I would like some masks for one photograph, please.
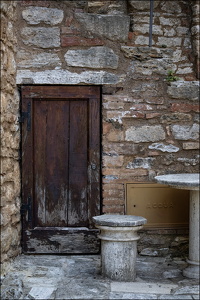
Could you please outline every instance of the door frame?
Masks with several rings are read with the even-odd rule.
[[[92,220],[92,216],[102,214],[102,199],[101,190],[102,186],[101,177],[101,86],[90,86],[58,85],[23,85],[21,88],[21,104],[20,108],[21,112],[21,117],[20,121],[24,124],[21,127],[21,187],[22,205],[21,209],[22,217],[22,248],[25,253],[43,253],[47,254],[66,253],[70,254],[75,253],[99,253],[100,249],[100,242],[97,236],[100,231],[94,228],[94,224]],[[27,133],[31,132],[32,122],[31,104],[34,99],[43,99],[41,98],[48,99],[52,98],[61,99],[89,99],[89,101],[95,101],[96,105],[99,104],[99,155],[99,179],[93,184],[99,185],[99,195],[98,204],[91,212],[90,219],[90,228],[82,228],[84,227],[74,228],[66,227],[65,230],[57,230],[56,236],[48,249],[45,247],[45,243],[42,239],[49,240],[51,240],[52,230],[45,228],[34,227],[32,218],[31,217],[31,211],[33,211],[33,178],[31,178],[33,172],[26,170],[33,163],[32,150],[29,157],[24,157],[24,152],[29,150],[26,147],[33,149],[33,144],[32,135]],[[36,252],[30,240],[36,240],[39,235],[41,239],[38,244],[39,250]],[[56,249],[55,245],[64,239],[67,234],[68,240],[62,248]],[[29,183],[24,185],[23,178],[26,178]],[[75,243],[76,249],[74,247],[74,240],[79,242]],[[22,98],[27,100],[26,103],[22,101]],[[91,150],[91,162],[93,154]],[[49,86],[49,94],[47,92]],[[97,98],[97,90],[99,94]],[[90,171],[92,173],[92,166]],[[83,244],[85,242],[85,247]]]

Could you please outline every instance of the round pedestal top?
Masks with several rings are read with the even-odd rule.
[[[183,189],[194,190],[198,190],[200,187],[199,188],[200,182],[200,174],[198,173],[185,173],[181,174],[172,174],[157,176],[154,178],[156,179],[158,183],[169,185],[178,188]]]
[[[106,226],[117,227],[115,226],[124,227],[129,227],[139,226],[144,224],[148,221],[146,219],[140,216],[128,215],[113,215],[110,214],[106,215],[102,215],[93,217],[93,221],[94,221],[96,225]]]

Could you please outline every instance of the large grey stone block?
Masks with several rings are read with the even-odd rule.
[[[199,124],[193,124],[192,126],[184,125],[173,125],[171,126],[172,134],[174,135],[175,139],[182,140],[187,140],[191,139],[194,140],[198,140],[199,136]]]
[[[147,47],[143,47],[125,46],[121,46],[121,49],[125,56],[125,57],[129,58],[133,58],[137,60],[142,61],[153,58],[159,58],[168,57],[168,55],[171,55],[170,51],[163,50],[163,49],[161,50],[154,47],[151,48]]]
[[[162,25],[172,26],[170,27],[175,26],[181,25],[181,19],[177,18],[169,18],[161,16],[160,18],[159,16],[160,24]]]
[[[72,66],[80,67],[95,68],[104,68],[117,69],[118,65],[118,57],[114,52],[113,50],[107,47],[90,47],[92,48],[81,50],[68,50],[66,54],[65,55],[65,59],[67,63],[67,65]]]
[[[143,33],[144,34],[148,34],[149,32],[149,24],[143,24],[139,23],[141,24],[135,24],[133,27],[134,31]],[[156,35],[163,35],[163,31],[160,25],[153,25],[153,34]]]
[[[128,0],[128,2],[133,9],[136,10],[142,11],[145,10],[149,11],[150,9],[150,1],[146,0],[141,1],[141,0],[140,1],[132,0]],[[160,1],[154,1],[154,8],[156,8],[158,6],[159,2]]]
[[[42,53],[34,54],[31,52],[27,52],[23,50],[22,50],[17,53],[18,68],[41,68],[47,66],[50,68],[60,67],[61,65],[60,59],[59,58],[57,54],[53,53],[44,52]]]
[[[199,81],[179,81],[175,82],[171,82],[171,83],[167,90],[168,95],[172,97],[173,98],[185,99],[192,100],[198,100],[199,98]]]
[[[78,21],[83,26],[89,31],[94,34],[102,36],[111,40],[117,41],[126,41],[128,37],[130,22],[130,17],[125,15],[101,15],[93,14],[79,13],[75,13],[76,17]]]
[[[22,16],[24,20],[26,20],[27,23],[32,25],[39,24],[42,22],[46,23],[44,24],[55,25],[61,23],[63,19],[64,15],[63,11],[59,9],[55,8],[39,7],[31,6],[22,11]]]
[[[29,83],[40,84],[115,84],[119,82],[119,79],[117,75],[103,71],[97,72],[88,71],[80,73],[76,73],[70,72],[66,70],[48,70],[41,72],[32,72],[28,70],[19,70],[17,73],[17,84]]]
[[[170,2],[165,3],[167,2],[163,2],[161,5],[162,9],[163,10],[168,13],[174,15],[172,14],[176,14],[176,15],[180,13],[181,13],[182,9],[181,11],[181,7],[177,2],[173,1],[168,1]]]
[[[182,113],[169,113],[171,114],[166,114],[162,115],[160,119],[162,123],[173,123],[177,122],[176,123],[181,121],[185,121],[186,122],[191,121],[192,117],[190,114]]]
[[[132,126],[126,130],[126,138],[124,138],[128,141],[132,141],[136,143],[145,142],[153,142],[166,139],[165,138],[165,133],[162,127],[163,126],[157,125],[153,126],[146,126],[136,127]]]
[[[157,45],[161,46],[164,45],[168,47],[174,47],[181,46],[182,38],[178,37],[172,37],[174,38],[168,37],[164,37],[160,36],[162,37],[158,37],[158,40]]]
[[[176,69],[176,65],[174,64],[172,59],[168,58],[160,58],[156,59],[150,59],[142,62],[142,63],[138,61],[134,62],[133,68],[136,73],[141,73],[144,75],[151,75],[154,73],[158,74],[167,75],[167,70],[172,69],[172,70]]]
[[[50,48],[59,47],[60,45],[60,30],[58,27],[54,27],[48,28],[42,27],[32,28],[26,27],[21,30],[22,39],[25,45],[32,46],[32,45],[43,48]]]

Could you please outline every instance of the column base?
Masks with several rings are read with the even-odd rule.
[[[146,222],[145,218],[139,216],[123,215],[101,215],[93,217],[94,223],[95,221],[95,226],[101,230],[99,237],[101,240],[101,253],[102,275],[116,281],[134,281],[136,276],[135,265],[136,261],[137,249],[137,241],[139,238],[137,231],[141,229]]]
[[[189,266],[184,269],[183,271],[183,275],[188,278],[197,279],[199,279],[200,277],[200,267],[199,263],[191,262],[193,261],[188,260]]]

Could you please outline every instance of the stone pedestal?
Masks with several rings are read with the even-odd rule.
[[[120,281],[134,281],[136,276],[135,267],[136,258],[137,254],[137,241],[139,238],[137,231],[140,230],[147,221],[145,218],[137,216],[123,215],[103,215],[99,216],[93,217],[94,223],[95,221],[95,226],[101,230],[99,237],[101,240],[101,250],[102,272],[103,275],[113,280]]]
[[[200,270],[199,257],[199,191],[191,190],[190,193],[190,206],[189,227],[189,241],[190,239],[189,248],[189,258],[187,261],[189,265],[186,269],[183,270],[183,275],[189,278],[194,278],[198,279],[199,277]]]
[[[173,174],[158,176],[154,178],[161,184],[166,184],[175,188],[181,189],[185,189],[190,190],[190,201],[189,224],[189,259],[187,260],[188,264],[189,264],[187,268],[183,270],[183,275],[189,278],[199,279],[200,272],[199,253],[199,198],[200,178],[200,174],[196,173],[192,174],[184,174]]]

